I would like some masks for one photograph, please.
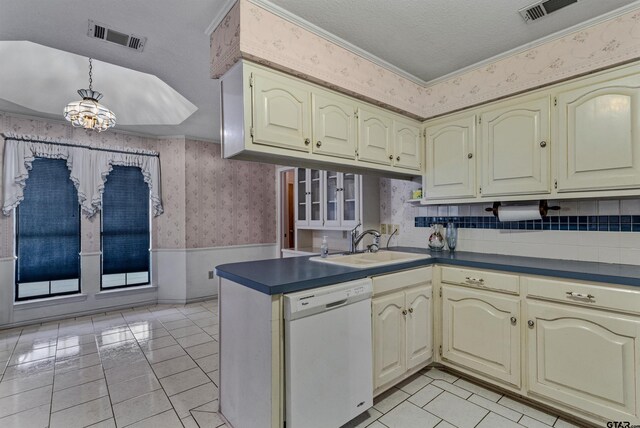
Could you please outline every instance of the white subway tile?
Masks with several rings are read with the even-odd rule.
[[[599,200],[598,203],[598,215],[620,215],[620,200]]]
[[[620,248],[616,248],[598,247],[598,261],[604,263],[620,263],[620,257],[621,253]]]
[[[622,248],[620,254],[620,263],[625,264],[640,265],[640,249],[626,248]]]
[[[458,216],[459,214],[459,207],[455,205],[451,206],[449,206],[448,211],[448,215],[451,216]]]
[[[449,215],[449,213],[448,206],[444,205],[445,206],[438,206],[438,212],[437,216],[441,217],[445,217]]]
[[[584,216],[587,215],[597,215],[598,213],[597,201],[593,200],[582,200],[578,202],[578,215]]]
[[[598,260],[598,248],[594,247],[593,247],[581,246],[583,247],[578,247],[578,260],[582,261],[586,261],[597,262]]]
[[[457,208],[459,208],[459,216],[470,216],[470,205],[466,204],[465,205],[461,205]]]
[[[621,215],[640,215],[640,199],[627,199],[620,201],[620,211]]]

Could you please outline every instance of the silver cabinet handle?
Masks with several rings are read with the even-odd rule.
[[[316,145],[318,148],[321,147],[322,144],[320,140],[318,140],[316,144]]]
[[[513,316],[510,318],[511,324],[515,325],[517,324],[517,320],[516,317]]]
[[[304,140],[304,144],[308,146],[311,142],[309,138],[305,138]]]
[[[534,322],[533,320],[529,320],[527,324],[528,324],[529,327],[534,327]]]
[[[468,156],[468,160],[469,159],[473,158],[473,153],[468,153],[467,158]]]
[[[566,294],[568,297],[584,299],[591,300],[595,299],[595,296],[590,294],[576,293],[578,292],[568,291],[570,292],[566,292]]]
[[[545,141],[541,141],[540,143],[540,147],[544,148],[545,146],[546,148],[547,142]]]
[[[484,279],[481,278],[479,279],[468,277],[466,277],[466,283],[467,283],[471,285],[484,286]]]

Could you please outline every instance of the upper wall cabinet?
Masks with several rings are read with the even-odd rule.
[[[426,183],[422,183],[426,190],[426,199],[466,198],[475,196],[476,178],[475,137],[475,130],[476,116],[474,115],[443,122],[426,128]]]
[[[392,119],[383,114],[382,111],[364,108],[360,108],[358,116],[359,130],[358,153],[358,158],[362,161],[382,164],[391,166],[393,157],[392,152]]]
[[[408,118],[271,69],[241,60],[228,71],[221,79],[222,128],[221,137],[223,157],[318,169],[326,169],[358,173],[373,172],[391,177],[411,178],[421,175],[420,142],[418,131],[421,123]]]
[[[355,159],[356,149],[356,109],[353,104],[346,103],[339,97],[327,92],[312,93],[313,119],[313,133],[314,137],[313,148],[313,153],[321,154],[331,156]]]
[[[310,142],[310,116],[309,91],[292,82],[287,81],[277,76],[270,77],[258,74],[253,78],[253,102],[255,116],[253,130],[253,139],[256,144],[262,144],[295,150],[308,151]]]
[[[633,75],[618,79],[597,83],[575,88],[561,92],[557,95],[558,113],[558,192],[590,190],[640,188],[640,76]]]
[[[422,162],[422,142],[420,132],[420,128],[409,123],[397,120],[393,121],[393,134],[395,142],[394,147],[394,156],[393,160],[394,166],[420,171]]]
[[[482,113],[480,117],[481,154],[482,168],[482,196],[500,196],[504,195],[550,193],[550,126],[549,122],[550,108],[550,96],[540,98],[493,109]]]

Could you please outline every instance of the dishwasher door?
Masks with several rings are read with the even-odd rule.
[[[285,362],[286,428],[338,428],[371,407],[373,403],[371,300],[372,284],[370,279],[364,279],[285,295]]]

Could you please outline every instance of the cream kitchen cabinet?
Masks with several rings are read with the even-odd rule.
[[[358,160],[366,162],[388,165],[392,164],[393,157],[392,136],[392,118],[383,113],[383,109],[371,108],[360,108],[358,112],[358,126],[359,130],[358,143]]]
[[[481,177],[481,197],[522,194],[542,194],[551,192],[550,179],[551,146],[550,141],[550,99],[548,95],[533,100],[502,103],[490,110],[483,112],[480,117]]]
[[[372,278],[374,286],[374,297],[372,301],[373,337],[374,391],[380,392],[398,380],[406,377],[425,365],[432,359],[433,350],[432,333],[433,302],[431,280],[431,268],[422,268]]]
[[[355,159],[357,142],[356,135],[356,109],[353,104],[344,102],[343,97],[326,92],[312,92],[313,124],[313,135],[314,139],[312,149],[313,153],[323,155],[351,159]]]
[[[324,206],[323,201],[324,191],[323,187],[324,183],[322,170],[297,168],[295,174],[295,182],[296,188],[294,200],[296,212],[296,219],[295,221],[296,227],[305,226],[318,227],[323,226],[324,214]]]
[[[394,148],[393,165],[400,168],[412,169],[417,171],[421,170],[422,160],[422,142],[420,128],[407,122],[398,120],[393,120],[393,126]]]
[[[640,75],[636,74],[612,80],[598,81],[602,80],[602,76],[589,80],[579,82],[580,87],[570,85],[557,95],[558,161],[558,192],[593,190],[640,188]]]
[[[607,420],[629,421],[633,424],[640,423],[640,333],[640,290],[628,287],[609,287],[605,285],[535,277],[522,277],[521,281],[527,292],[526,304],[527,320],[526,328],[528,369],[528,395],[552,405],[559,405],[585,412],[592,417]]]
[[[288,149],[308,152],[311,138],[310,93],[305,87],[280,76],[261,74],[256,73],[252,80],[253,91],[254,121],[252,132],[253,141],[257,144],[279,147]]]
[[[425,181],[422,186],[426,190],[424,199],[443,199],[470,198],[476,196],[476,160],[475,156],[476,144],[476,115],[469,116],[458,116],[430,126],[426,128],[426,166]]]
[[[518,388],[521,384],[520,345],[520,303],[518,297],[507,296],[494,292],[447,285],[442,285],[442,350],[441,359],[444,364],[463,367]]]
[[[629,421],[633,424],[640,423],[638,415],[638,395],[640,391],[640,379],[637,369],[640,365],[640,319],[588,309],[544,302],[529,301],[527,305],[528,319],[527,333],[528,345],[528,376],[529,394],[579,409],[606,420]]]
[[[221,79],[222,130],[221,128],[222,157],[328,170],[330,169],[360,173],[370,172],[383,173],[390,177],[411,178],[421,175],[421,152],[411,145],[415,143],[413,132],[420,127],[420,122],[286,74],[242,59],[227,71]],[[394,127],[395,122],[404,126]]]

